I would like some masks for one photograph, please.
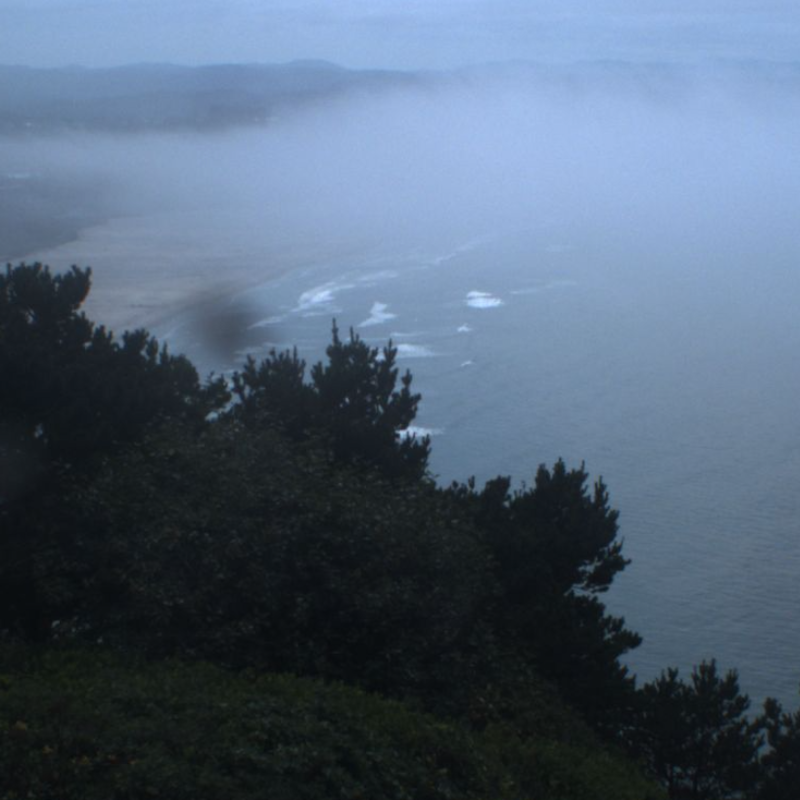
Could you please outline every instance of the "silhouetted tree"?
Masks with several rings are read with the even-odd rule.
[[[172,356],[144,331],[127,332],[118,341],[102,327],[95,326],[79,310],[89,291],[91,271],[74,267],[66,273],[53,275],[47,266],[22,264],[0,275],[0,487],[0,498],[8,499],[25,490],[50,462],[59,461],[77,468],[91,455],[139,435],[144,425],[168,417],[201,419],[224,401],[225,387],[218,381],[202,387],[195,369],[186,358]]]
[[[202,386],[193,365],[185,358],[172,356],[144,331],[126,332],[118,342],[111,333],[89,321],[79,309],[89,292],[91,272],[74,267],[66,273],[53,275],[47,266],[21,264],[0,274],[0,628],[10,628],[30,636],[47,636],[51,617],[44,611],[49,604],[37,593],[48,552],[69,563],[71,547],[80,531],[62,525],[64,495],[58,480],[65,475],[89,474],[100,456],[141,435],[147,427],[167,419],[199,423],[227,400],[227,391],[220,380]]]
[[[656,680],[643,686],[640,692],[641,722],[634,741],[634,751],[643,758],[653,776],[663,783],[673,800],[721,800],[753,796],[759,775],[758,751],[763,743],[762,719],[750,720],[745,716],[750,704],[748,696],[740,692],[737,673],[731,670],[721,677],[713,660],[701,664],[693,670],[690,684],[680,680],[678,669],[668,669]]]
[[[309,383],[305,381],[305,362],[298,358],[296,351],[279,353],[274,351],[260,364],[249,358],[242,371],[234,376],[234,389],[240,404],[235,411],[252,424],[265,414],[280,421],[292,436],[301,437],[313,432],[325,432],[329,437],[334,454],[343,461],[378,465],[386,476],[420,478],[425,475],[430,446],[428,437],[417,438],[407,432],[416,415],[420,396],[411,392],[412,377],[408,370],[398,381],[399,371],[395,364],[397,351],[391,344],[381,350],[370,347],[351,330],[348,341],[342,340],[334,323],[331,343],[326,349],[327,363],[320,362],[311,367]]]
[[[568,470],[561,460],[550,470],[541,465],[532,487],[512,493],[509,478],[500,477],[490,482],[478,493],[472,484],[451,487],[451,491],[473,510],[474,519],[492,553],[500,594],[494,613],[494,629],[535,663],[539,671],[558,685],[567,700],[576,704],[595,725],[609,732],[616,731],[621,723],[618,714],[626,712],[632,699],[633,683],[618,658],[641,642],[638,635],[624,628],[624,620],[607,615],[597,595],[607,590],[616,574],[628,563],[621,554],[622,543],[616,539],[618,513],[609,507],[607,490],[601,480],[595,484],[593,493],[587,490],[588,475],[584,468]]]
[[[765,702],[762,720],[766,731],[766,739],[770,749],[764,753],[761,760],[762,782],[758,796],[759,800],[796,800],[800,785],[800,710],[793,713],[784,712],[780,704],[775,699],[769,698]]]

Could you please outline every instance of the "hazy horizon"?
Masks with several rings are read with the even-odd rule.
[[[54,67],[76,64],[91,67],[115,66],[132,63],[282,63],[304,59],[322,59],[354,69],[450,69],[468,65],[521,59],[544,62],[566,62],[603,59],[682,62],[737,58],[796,60],[800,25],[800,9],[790,3],[710,0],[671,2],[667,11],[662,3],[627,0],[565,0],[349,0],[332,5],[322,0],[226,0],[168,0],[0,0],[0,62],[7,64]]]

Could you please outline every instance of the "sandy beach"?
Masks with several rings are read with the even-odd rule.
[[[91,319],[115,331],[143,327],[150,329],[165,325],[168,320],[189,309],[216,305],[226,298],[299,269],[354,252],[353,244],[324,241],[299,243],[290,236],[269,229],[262,216],[252,213],[215,211],[162,213],[150,216],[121,217],[81,230],[74,240],[30,252],[23,259],[28,262],[39,261],[58,271],[74,265],[92,268],[92,290],[84,309]]]

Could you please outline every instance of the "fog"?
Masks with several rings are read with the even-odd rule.
[[[91,67],[140,62],[163,62],[193,64],[286,61],[301,58],[322,58],[354,68],[434,69],[513,59],[566,62],[582,59],[668,60],[691,61],[713,58],[796,58],[800,13],[790,0],[673,0],[667,4],[653,0],[455,0],[346,0],[333,4],[324,0],[141,0],[2,0],[0,38],[3,63],[56,66],[79,63]]]
[[[694,239],[702,249],[730,248],[744,239],[779,247],[782,238],[793,247],[800,155],[796,147],[800,117],[800,73],[784,68],[712,71],[622,66],[543,71],[530,67],[511,67],[422,76],[413,86],[344,94],[285,111],[265,125],[219,132],[121,135],[72,132],[57,136],[8,138],[0,142],[0,174],[28,174],[77,185],[73,202],[77,208],[102,189],[107,214],[192,213],[227,246],[252,247],[276,241],[306,246],[331,242],[410,247],[539,226],[552,219],[571,225],[578,235],[587,230],[635,240],[657,252],[680,240]],[[231,221],[236,233],[224,230]]]
[[[264,124],[195,132],[115,134],[70,130],[38,136],[30,132],[0,139],[0,174],[32,178],[8,182],[0,199],[18,214],[19,198],[25,199],[26,219],[12,231],[31,230],[23,248],[0,253],[5,259],[35,254],[62,268],[75,261],[93,265],[99,310],[112,325],[154,324],[208,290],[231,292],[292,267],[379,248],[385,253],[411,252],[416,248],[447,250],[477,238],[558,227],[563,237],[635,249],[642,256],[613,265],[616,271],[683,270],[669,260],[708,255],[704,270],[733,255],[726,269],[760,269],[741,257],[743,252],[795,253],[800,154],[795,146],[800,120],[800,74],[781,66],[696,68],[597,64],[555,68],[518,65],[413,75],[412,81],[327,94],[308,102],[284,106]],[[103,220],[126,219],[130,229],[103,242]],[[36,232],[56,219],[67,226],[51,241]],[[82,226],[81,243],[50,253],[46,247],[73,238]],[[580,269],[609,269],[600,252]],[[128,311],[135,305],[149,309],[140,319]],[[142,301],[141,290],[152,281],[152,296]],[[48,190],[25,196],[36,182]]]
[[[325,89],[272,110],[266,122],[198,130],[184,124],[164,134],[143,128],[127,134],[53,127],[46,134],[27,129],[0,138],[0,202],[3,206],[5,259],[40,258],[61,269],[78,262],[96,270],[89,310],[114,328],[148,325],[158,330],[183,307],[239,292],[290,270],[375,256],[400,262],[413,252],[448,253],[471,242],[515,236],[560,249],[591,249],[570,271],[618,282],[633,276],[658,290],[665,282],[697,284],[748,276],[761,281],[790,280],[798,254],[796,198],[800,187],[800,71],[788,65],[738,63],[701,67],[602,63],[555,67],[522,64],[407,74],[374,84],[353,73],[344,90]],[[526,276],[548,268],[532,255],[504,268]],[[157,69],[147,79],[163,85]],[[319,67],[327,82],[332,68]]]

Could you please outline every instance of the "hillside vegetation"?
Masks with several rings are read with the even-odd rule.
[[[640,641],[600,600],[626,564],[605,485],[589,486],[584,467],[539,466],[530,487],[512,491],[510,478],[437,487],[426,470],[430,441],[405,434],[420,404],[409,374],[400,376],[391,343],[380,351],[334,329],[326,360],[308,370],[295,352],[273,353],[260,363],[249,360],[231,381],[201,381],[188,359],[170,354],[142,330],[115,337],[79,311],[89,289],[90,273],[76,268],[57,277],[40,265],[21,265],[0,276],[0,771],[0,797],[341,798],[658,798],[660,781],[674,798],[783,797],[793,780],[798,721],[773,703],[752,722],[734,676],[702,664],[687,685],[672,671],[638,690],[619,658]]]

